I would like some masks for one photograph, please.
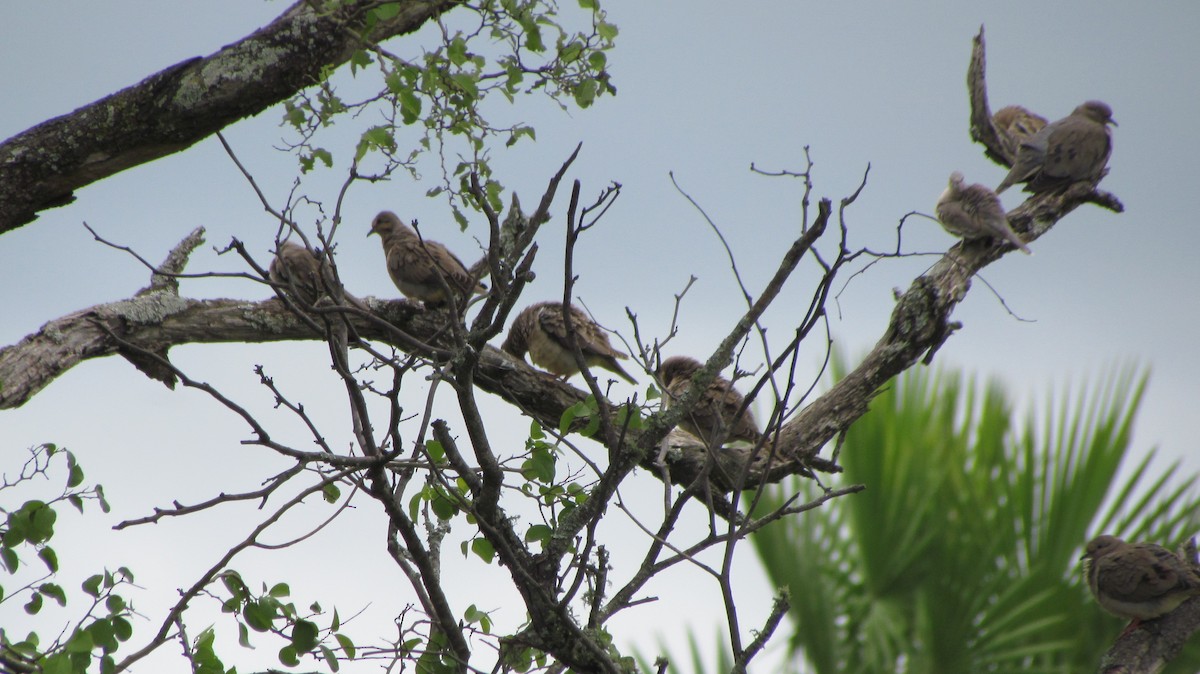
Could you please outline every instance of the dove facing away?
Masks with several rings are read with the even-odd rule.
[[[1049,124],[1019,145],[1014,164],[996,190],[999,194],[1015,183],[1026,183],[1026,191],[1037,193],[1049,191],[1081,181],[1095,182],[1102,176],[1112,149],[1111,131],[1108,124],[1116,125],[1111,108],[1101,101],[1089,101],[1080,105],[1068,116]]]
[[[1148,543],[1131,544],[1111,535],[1101,535],[1089,542],[1082,557],[1085,575],[1089,588],[1100,606],[1108,612],[1133,621],[1121,636],[1138,627],[1141,621],[1157,618],[1172,611],[1189,598],[1200,594],[1200,574],[1182,558],[1160,545]]]
[[[405,224],[392,211],[382,211],[374,219],[368,236],[375,233],[380,236],[390,277],[401,292],[408,297],[422,301],[425,305],[442,305],[448,302],[446,286],[462,299],[473,293],[480,294],[486,291],[486,286],[473,279],[463,263],[441,243],[420,237],[412,228]]]
[[[748,408],[742,410],[744,399],[728,380],[718,374],[688,414],[679,421],[680,428],[710,444],[719,436],[725,437],[727,441],[745,441],[756,444],[762,435],[753,414]],[[669,400],[678,400],[690,388],[693,375],[703,367],[699,361],[686,356],[673,356],[664,360],[655,373],[663,386]]]
[[[565,380],[580,371],[573,354],[560,302],[547,301],[531,305],[520,312],[514,320],[501,347],[503,351],[517,358],[523,358],[527,352],[531,361]],[[601,367],[616,374],[632,384],[638,383],[618,364],[617,359],[627,359],[628,355],[614,348],[604,330],[577,307],[569,304],[568,311],[577,344],[588,367]]]
[[[987,238],[1004,240],[1028,254],[1033,254],[1009,225],[1002,205],[995,192],[981,184],[965,185],[965,178],[961,172],[955,171],[950,176],[949,183],[936,204],[935,211],[938,220],[945,230],[964,239],[976,239]]]
[[[268,270],[269,279],[284,291],[303,304],[312,305],[326,293],[333,280],[328,263],[323,263],[318,254],[302,245],[289,241],[283,241],[278,244],[277,250]]]
[[[1020,144],[1026,141],[1047,125],[1048,120],[1019,105],[1009,105],[997,111],[992,118],[993,125],[999,133],[1002,142],[1011,156],[1015,157],[1019,149]]]

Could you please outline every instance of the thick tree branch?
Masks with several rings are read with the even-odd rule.
[[[354,0],[337,4],[336,10],[314,7],[315,3],[300,0],[267,26],[209,56],[189,59],[160,71],[141,82],[63,116],[51,119],[0,143],[0,235],[33,220],[39,211],[74,201],[74,190],[126,169],[183,150],[232,123],[261,112],[320,80],[323,69],[344,63],[361,45],[369,9],[380,4],[371,0]],[[412,31],[459,4],[450,0],[404,0],[397,16],[376,23],[367,37],[372,43]]]

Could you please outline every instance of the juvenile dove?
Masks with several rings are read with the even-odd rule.
[[[304,304],[312,305],[322,296],[326,294],[333,279],[327,263],[323,264],[318,254],[302,245],[289,241],[279,242],[275,256],[268,269],[269,279],[274,283],[282,286],[282,290]]]
[[[735,390],[731,382],[718,375],[688,414],[678,423],[682,429],[710,444],[719,434],[718,429],[723,429],[726,441],[745,441],[756,443],[761,435],[753,413],[747,408],[739,414],[744,402],[743,396]],[[685,356],[673,356],[663,361],[655,373],[662,384],[670,400],[678,400],[690,388],[693,375],[703,367],[699,361]]]
[[[1014,164],[995,192],[1000,193],[1015,183],[1026,183],[1028,192],[1045,192],[1077,182],[1098,180],[1102,175],[1112,148],[1110,124],[1115,125],[1110,107],[1101,101],[1089,101],[1080,105],[1068,116],[1047,125],[1019,146]]]
[[[1018,151],[1020,144],[1026,141],[1047,125],[1047,120],[1023,107],[1018,105],[1009,105],[997,111],[992,118],[993,124],[1000,135],[1001,140],[1011,156],[1015,156]]]
[[[1141,621],[1160,617],[1172,611],[1189,598],[1200,594],[1200,577],[1194,568],[1183,559],[1160,545],[1148,543],[1130,544],[1110,535],[1101,535],[1089,542],[1082,557],[1086,579],[1090,589],[1100,606],[1108,612],[1133,621],[1122,635],[1136,628]]]
[[[552,373],[565,379],[579,372],[579,368],[572,353],[560,302],[547,301],[531,305],[520,312],[513,322],[501,349],[514,357],[523,358],[528,351],[531,361]],[[576,341],[588,367],[600,367],[613,372],[632,384],[638,383],[618,364],[617,359],[628,359],[627,355],[611,346],[608,335],[579,308],[569,305],[569,311]]]
[[[1027,254],[1032,254],[1029,249],[1009,226],[1005,212],[998,197],[992,190],[981,184],[964,185],[964,175],[956,170],[951,174],[948,186],[938,200],[935,210],[938,220],[946,231],[966,239],[992,238],[1007,241]]]
[[[471,293],[484,293],[487,287],[472,279],[464,264],[442,244],[428,239],[423,239],[410,227],[402,222],[393,212],[383,211],[374,218],[369,235],[376,234],[380,235],[390,277],[400,291],[408,297],[420,300],[427,305],[438,305],[448,303],[443,281],[463,299]]]

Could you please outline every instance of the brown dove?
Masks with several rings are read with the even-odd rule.
[[[406,296],[420,300],[427,305],[447,304],[445,285],[464,298],[471,293],[484,293],[487,287],[472,278],[464,264],[442,244],[428,239],[422,239],[412,228],[405,224],[392,211],[383,211],[374,218],[369,234],[380,234],[389,274],[398,289]]]
[[[1148,543],[1131,544],[1109,535],[1101,535],[1089,542],[1082,557],[1085,576],[1090,589],[1100,606],[1108,612],[1133,621],[1121,636],[1135,628],[1141,621],[1157,618],[1172,611],[1189,598],[1200,594],[1200,576],[1194,568],[1183,559],[1160,545]]]
[[[726,441],[746,441],[756,444],[761,435],[753,414],[748,408],[741,410],[745,399],[734,388],[731,382],[718,375],[710,384],[690,412],[680,420],[679,427],[710,444],[723,430]],[[690,387],[693,375],[703,367],[699,361],[685,356],[674,356],[663,360],[656,373],[670,400],[676,400],[683,396]]]
[[[580,371],[572,352],[560,302],[547,301],[528,306],[515,318],[501,349],[514,357],[523,358],[528,351],[531,361],[565,380]],[[638,383],[618,364],[617,359],[628,359],[627,355],[611,346],[608,335],[579,308],[569,305],[569,312],[577,343],[588,367],[600,367],[613,372],[632,384]]]
[[[1010,156],[1016,157],[1020,144],[1026,141],[1047,125],[1047,120],[1023,107],[1018,105],[1009,105],[997,111],[992,118],[993,124]]]
[[[1019,146],[1014,164],[995,192],[1000,193],[1015,183],[1026,183],[1026,191],[1037,193],[1064,187],[1076,182],[1100,180],[1112,149],[1110,124],[1116,125],[1110,106],[1100,101],[1089,101],[1080,105],[1068,116],[1047,125]]]
[[[268,269],[270,281],[282,287],[280,289],[305,304],[312,305],[322,296],[326,294],[333,277],[327,263],[323,263],[318,253],[291,241],[279,242],[275,256]]]
[[[948,186],[938,200],[935,210],[938,220],[945,230],[964,239],[974,239],[987,238],[1007,241],[1027,254],[1031,254],[1030,250],[1010,227],[998,196],[989,188],[980,184],[964,185],[964,175],[956,171],[951,174]]]

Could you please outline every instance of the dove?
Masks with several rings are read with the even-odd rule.
[[[486,291],[486,286],[474,280],[462,262],[441,243],[421,238],[412,228],[405,224],[392,211],[382,211],[374,218],[369,235],[378,234],[381,238],[390,277],[401,292],[408,297],[422,301],[425,305],[439,305],[447,303],[446,286],[464,298],[471,293],[481,294]]]
[[[277,250],[268,270],[269,279],[280,286],[283,291],[307,305],[315,304],[318,299],[326,293],[333,280],[331,272],[327,262],[323,262],[319,254],[291,241],[283,241],[278,244]]]
[[[1030,250],[1009,226],[1004,209],[997,195],[989,188],[980,184],[964,185],[965,179],[961,172],[955,171],[950,175],[949,184],[940,197],[935,208],[937,219],[946,231],[966,239],[992,238],[1004,240],[1028,254],[1032,254]]]
[[[746,441],[756,444],[761,435],[753,414],[748,408],[743,410],[744,399],[727,379],[717,375],[688,414],[679,421],[679,427],[710,444],[722,432],[727,441]],[[655,372],[670,400],[678,400],[690,388],[693,375],[703,367],[699,361],[685,356],[674,356],[664,360]]]
[[[1121,636],[1138,627],[1141,621],[1157,618],[1172,611],[1189,598],[1200,594],[1200,574],[1182,558],[1159,545],[1148,543],[1131,544],[1110,535],[1101,535],[1089,542],[1082,557],[1087,583],[1098,604],[1109,613],[1133,620]]]
[[[992,118],[993,124],[1000,136],[1002,142],[1011,157],[1015,157],[1021,144],[1030,138],[1047,125],[1047,120],[1023,107],[1018,105],[1009,105],[997,111]]]
[[[580,371],[572,352],[560,302],[547,301],[531,305],[520,312],[514,320],[501,348],[505,352],[517,358],[523,358],[527,352],[532,362],[565,379]],[[617,359],[627,359],[628,355],[611,346],[608,335],[579,308],[571,304],[568,309],[577,344],[588,367],[600,367],[613,372],[632,384],[638,383],[618,364]]]
[[[1109,105],[1099,101],[1089,101],[1080,105],[1068,116],[1047,125],[1019,145],[1013,167],[995,190],[999,194],[1015,183],[1026,183],[1026,191],[1035,193],[1049,191],[1081,181],[1097,181],[1102,176],[1112,149],[1111,131],[1107,125],[1117,125]]]

